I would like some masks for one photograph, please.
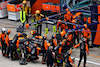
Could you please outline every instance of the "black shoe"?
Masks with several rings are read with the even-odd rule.
[[[35,59],[34,61],[33,59],[33,63],[36,63]]]
[[[13,61],[16,59],[12,58],[10,59]]]
[[[3,56],[6,56],[4,55],[6,54],[2,53]]]
[[[8,56],[4,57],[7,58],[11,58]]]

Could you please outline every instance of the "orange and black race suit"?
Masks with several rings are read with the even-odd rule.
[[[30,54],[31,50],[29,47],[26,47],[27,51],[26,54]]]
[[[64,21],[68,22],[72,22],[71,21],[73,17],[73,14],[72,13],[68,11],[64,16]]]
[[[83,36],[82,34],[82,37],[89,38],[90,38],[91,34],[91,33],[90,29],[86,28],[88,29],[83,29],[82,32]]]
[[[70,32],[67,37],[67,39],[65,43],[65,50],[64,48],[65,52],[69,50],[72,46],[73,40],[73,36]]]
[[[64,21],[67,22],[72,22],[73,14],[72,13],[68,11],[64,16]],[[71,27],[72,29],[72,25],[68,24],[68,28]]]
[[[73,43],[75,46],[76,42],[75,40],[77,39],[78,44],[79,42],[79,34],[78,36],[79,32],[78,31],[74,31],[73,35],[74,35]],[[76,27],[74,24],[73,26],[74,30]]]
[[[12,41],[11,46],[11,59],[13,60],[18,59],[18,55],[17,50],[19,47],[19,40],[17,36],[15,36]],[[15,56],[15,57],[14,58],[14,56]]]
[[[67,58],[66,66],[67,65],[66,67],[72,67],[71,63],[73,63],[73,61],[70,56],[65,57]]]
[[[47,42],[48,44],[47,40],[43,40],[42,51],[43,52],[42,63],[45,63],[46,59],[46,52],[48,49]]]
[[[83,29],[82,32],[82,37],[88,38],[87,39],[87,43],[89,48],[89,39],[91,35],[91,33],[90,29],[86,28],[88,29]]]
[[[42,49],[38,47],[36,48],[37,50],[37,55],[39,55],[39,51]]]
[[[27,48],[23,50],[26,50],[26,53],[24,53],[24,57],[27,59],[29,59],[28,54],[32,53],[31,52],[31,50],[28,46],[24,48]]]
[[[52,51],[48,49],[46,54],[47,64],[48,67],[50,66],[51,67],[53,66],[54,59],[53,56]]]
[[[79,67],[82,59],[83,56],[84,58],[84,67],[86,67],[86,50],[89,55],[88,44],[86,43],[80,43],[76,45],[72,48],[76,48],[80,46],[80,59],[78,65]]]
[[[68,26],[62,23],[61,24],[57,23],[57,29],[58,31],[60,26],[61,27],[61,31],[64,29],[68,29]]]
[[[6,46],[6,55],[4,56],[8,56],[9,58],[9,56],[10,44],[9,35],[7,34],[5,38]]]
[[[61,45],[58,51],[60,55],[62,51],[62,46]]]
[[[38,58],[39,52],[41,49],[38,47],[37,46],[37,44],[35,44],[36,47],[33,47],[31,50],[31,59],[34,61],[40,59]]]
[[[84,20],[84,24],[88,23],[87,22],[87,17],[84,17],[83,20]]]
[[[91,17],[88,17],[88,24],[91,24]]]
[[[72,43],[73,37],[74,36],[70,33],[67,37],[67,41]],[[68,45],[70,45],[69,42]]]
[[[57,45],[57,39],[53,39],[52,41],[53,51],[54,49]]]
[[[2,55],[4,56],[6,52],[6,47],[5,38],[6,34],[1,33],[0,36],[1,43],[2,47]]]
[[[62,44],[60,45],[58,46],[60,46],[58,51],[60,55],[61,54],[62,54],[63,51],[64,53],[64,48],[65,44],[62,40]]]
[[[63,48],[64,44],[65,45],[63,41],[62,44],[58,45],[56,49],[57,52],[55,52],[56,56],[55,54],[55,66],[58,66],[57,59],[58,54],[59,55],[62,56]]]

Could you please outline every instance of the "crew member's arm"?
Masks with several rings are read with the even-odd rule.
[[[44,44],[45,50],[48,50],[47,43],[47,42],[46,40]]]
[[[88,24],[91,24],[91,18],[89,16],[88,20]]]
[[[70,14],[73,19],[73,14],[72,13]]]
[[[38,47],[36,48],[37,50],[37,55],[39,55],[39,51],[42,49]]]
[[[84,31],[86,30],[82,29],[82,38],[84,34]]]
[[[16,47],[19,48],[19,40],[17,40]]]
[[[68,34],[66,38],[68,41],[69,34]]]
[[[31,52],[31,50],[28,46],[28,51]]]
[[[29,11],[31,11],[31,8],[29,6]]]
[[[9,46],[9,36],[7,35],[5,39],[5,41],[7,45],[8,48]]]
[[[68,29],[68,25],[66,23],[66,29]]]
[[[85,48],[88,54],[89,54],[88,44],[86,42],[86,47]]]
[[[1,40],[1,33],[0,35],[0,42]]]
[[[56,48],[57,44],[57,40],[53,40],[53,42]]]
[[[61,46],[59,49],[59,54],[61,54],[62,48]]]
[[[76,48],[80,46],[80,42],[79,44],[76,45],[72,48]]]
[[[69,57],[68,61],[69,60],[72,64],[73,62],[70,56]]]
[[[57,24],[57,32],[59,29],[59,24]]]
[[[44,15],[42,14],[39,15],[42,17],[44,17]]]
[[[66,19],[66,13],[64,16],[64,21],[68,21]]]
[[[89,33],[88,31],[88,37],[86,38],[90,38],[91,34],[90,29],[88,29]]]

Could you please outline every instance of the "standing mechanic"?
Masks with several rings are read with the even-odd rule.
[[[42,64],[45,64],[46,60],[46,53],[48,49],[47,42],[48,44],[47,36],[45,35],[44,34],[43,39],[42,49],[43,55],[42,60]]]
[[[61,23],[61,20],[58,20],[57,25],[57,31],[59,31],[59,27],[61,27],[61,31],[64,29],[68,29],[68,26],[63,23]]]
[[[0,35],[0,39],[2,46],[2,55],[5,56],[6,50],[5,38],[6,34],[6,32],[5,34],[6,30],[7,29],[3,28],[1,30],[2,33]]]
[[[29,11],[31,11],[31,7],[30,9],[28,5],[27,6],[27,1],[25,0],[23,2],[23,4],[21,8],[22,11],[25,11],[26,16],[26,20],[27,22],[26,22],[28,25],[28,22]],[[23,23],[23,27],[24,25],[25,23]]]
[[[72,31],[71,33],[70,31],[66,38],[65,47],[65,51],[67,51],[74,45],[72,45],[74,37],[73,39]]]
[[[54,53],[52,51],[53,47],[51,46],[49,46],[50,43],[48,43],[48,48],[49,48],[47,51],[46,55],[47,63],[47,67],[50,67],[48,66],[52,67],[53,66],[54,58],[55,60],[54,56]]]
[[[10,45],[9,35],[11,32],[12,31],[8,30],[7,29],[5,38],[6,46],[6,53],[5,55],[8,59],[9,57]]]
[[[79,34],[78,36],[79,32],[78,31],[74,31],[73,34],[74,37],[73,42],[75,46],[76,44],[76,40],[77,38],[77,43],[79,43]],[[76,21],[77,20],[72,20],[72,23],[77,24]],[[73,25],[73,29],[77,28],[79,26]]]
[[[84,24],[85,28],[83,28],[82,33],[82,37],[88,38],[87,39],[87,43],[89,48],[89,39],[91,35],[90,29],[88,29],[86,23],[85,26]]]
[[[72,53],[72,51],[70,49],[68,52],[67,50],[67,55],[65,60],[66,64],[66,67],[72,67],[71,63],[74,63],[74,59],[73,61],[70,56]]]
[[[39,12],[41,11],[37,10],[36,10],[35,14],[31,15],[34,17],[34,21],[33,22],[37,21],[37,22],[37,24],[32,25],[35,26],[36,31],[37,29],[36,34],[37,34],[41,35],[42,25],[41,23],[43,22],[38,22],[38,21],[42,19],[43,16],[44,18],[44,15]],[[40,30],[39,31],[39,29],[40,29]]]
[[[69,10],[69,8],[66,9],[67,12],[64,16],[64,21],[67,22],[71,22],[73,17],[73,15]]]
[[[63,23],[61,23],[61,20],[58,20],[57,25],[57,33],[59,33],[59,27],[61,27],[61,31],[66,30],[64,29],[68,29],[67,23],[66,25]],[[62,37],[65,38],[65,35]],[[62,36],[62,35],[61,34],[61,36]]]
[[[86,67],[86,59],[87,61],[86,54],[86,50],[88,55],[89,55],[88,44],[87,43],[87,39],[85,38],[82,39],[83,42],[76,45],[71,49],[76,48],[80,46],[80,59],[78,65],[78,67],[79,67],[82,59],[83,56],[84,58],[84,65],[82,66]]]

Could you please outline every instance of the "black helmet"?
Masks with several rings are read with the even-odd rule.
[[[70,56],[72,52],[70,49],[68,52],[67,50],[67,55]]]
[[[55,34],[53,35],[52,36],[53,39],[57,37],[56,36]]]
[[[28,42],[24,42],[24,45],[27,46],[28,46]]]
[[[87,39],[83,37],[82,40],[84,42],[88,41],[87,40]]]
[[[46,40],[46,38],[47,37],[43,36],[43,40]]]

